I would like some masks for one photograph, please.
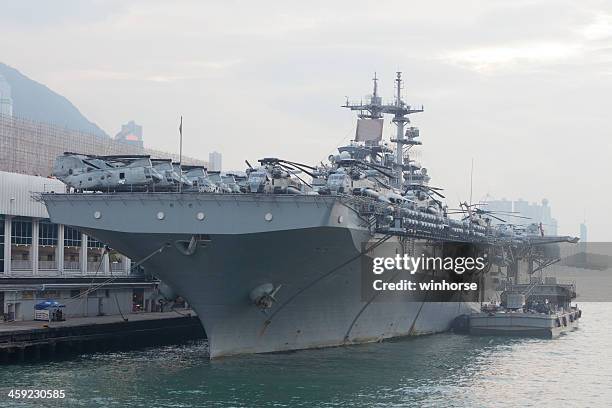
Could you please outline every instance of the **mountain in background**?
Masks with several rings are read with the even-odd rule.
[[[10,66],[0,63],[0,73],[10,85],[13,103],[13,115],[15,116],[53,124],[80,131],[101,136],[108,136],[103,130],[94,123],[88,120],[69,100],[53,91],[44,85],[32,80]]]

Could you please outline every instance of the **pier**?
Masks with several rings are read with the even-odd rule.
[[[196,315],[190,311],[172,312],[126,314],[124,318],[118,315],[74,318],[60,322],[29,321],[0,323],[0,364],[48,359],[80,353],[163,345],[205,338],[204,330]]]

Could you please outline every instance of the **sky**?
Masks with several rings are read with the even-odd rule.
[[[587,221],[590,241],[612,241],[612,183],[610,105],[612,94],[612,1],[567,0],[361,1],[144,1],[26,0],[3,3],[0,18],[0,60],[70,99],[91,120],[113,135],[131,118],[143,126],[146,146],[177,152],[179,116],[183,115],[184,154],[206,159],[211,150],[222,152],[224,169],[244,169],[244,161],[273,156],[316,164],[354,136],[355,114],[341,108],[346,96],[359,100],[371,92],[371,77],[377,71],[381,96],[392,97],[394,72],[402,71],[405,79],[404,98],[409,104],[423,104],[426,111],[412,116],[412,125],[420,127],[423,145],[419,158],[432,177],[432,185],[444,187],[450,207],[469,198],[471,163],[474,159],[473,200],[488,197],[540,201],[547,197],[563,233],[577,235],[580,222]],[[385,135],[390,136],[394,129],[387,121]]]

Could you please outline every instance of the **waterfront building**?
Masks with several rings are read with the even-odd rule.
[[[156,281],[146,279],[140,270],[133,270],[131,260],[73,227],[51,223],[44,205],[33,198],[32,192],[54,191],[63,192],[66,188],[59,180],[20,174],[0,172],[0,320],[32,320],[34,316],[34,305],[42,300],[53,299],[65,304],[67,316],[91,316],[110,314],[130,313],[134,311],[155,311],[159,308],[156,296]]]
[[[51,298],[65,304],[67,316],[90,316],[129,313],[135,311],[159,311],[158,281],[145,276],[141,268],[134,268],[131,260],[73,227],[51,223],[44,205],[32,198],[33,193],[49,191],[65,192],[64,184],[51,176],[55,157],[67,151],[101,155],[118,154],[148,154],[153,157],[178,159],[178,155],[149,149],[137,144],[126,143],[107,137],[76,131],[60,126],[12,116],[5,109],[0,116],[0,320],[33,320],[35,303]],[[207,166],[207,162],[184,156],[184,163]],[[130,121],[135,134],[142,136],[142,128]]]

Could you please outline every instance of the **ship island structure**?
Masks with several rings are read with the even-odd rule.
[[[355,104],[348,101],[342,106],[358,113],[356,139],[328,158],[330,162],[313,165],[272,157],[262,158],[255,167],[247,161],[246,175],[224,174],[148,156],[98,156],[68,152],[56,159],[53,173],[68,186],[65,193],[41,193],[53,222],[75,226],[127,256],[168,285],[168,298],[180,294],[196,311],[208,336],[210,358],[249,353],[261,353],[375,342],[390,338],[446,331],[458,316],[478,311],[491,285],[490,270],[503,267],[508,277],[518,276],[520,264],[545,266],[551,257],[549,248],[556,243],[577,241],[569,236],[546,236],[538,226],[517,227],[490,223],[497,215],[472,203],[462,203],[458,209],[448,209],[440,188],[429,186],[430,172],[410,157],[413,150],[421,145],[419,128],[411,126],[409,116],[424,109],[406,104],[402,96],[402,76],[396,73],[394,98],[385,102],[379,95],[376,75],[371,97]],[[428,299],[406,290],[380,300],[381,293],[364,290],[363,269],[374,257],[392,257],[398,254],[413,256],[484,256],[488,261],[485,270],[461,275],[442,270],[420,270],[414,275],[421,280],[473,281],[482,285],[477,297],[448,292]],[[388,142],[382,139],[385,116],[390,116],[397,133]],[[387,282],[398,278],[394,275],[387,275]]]

